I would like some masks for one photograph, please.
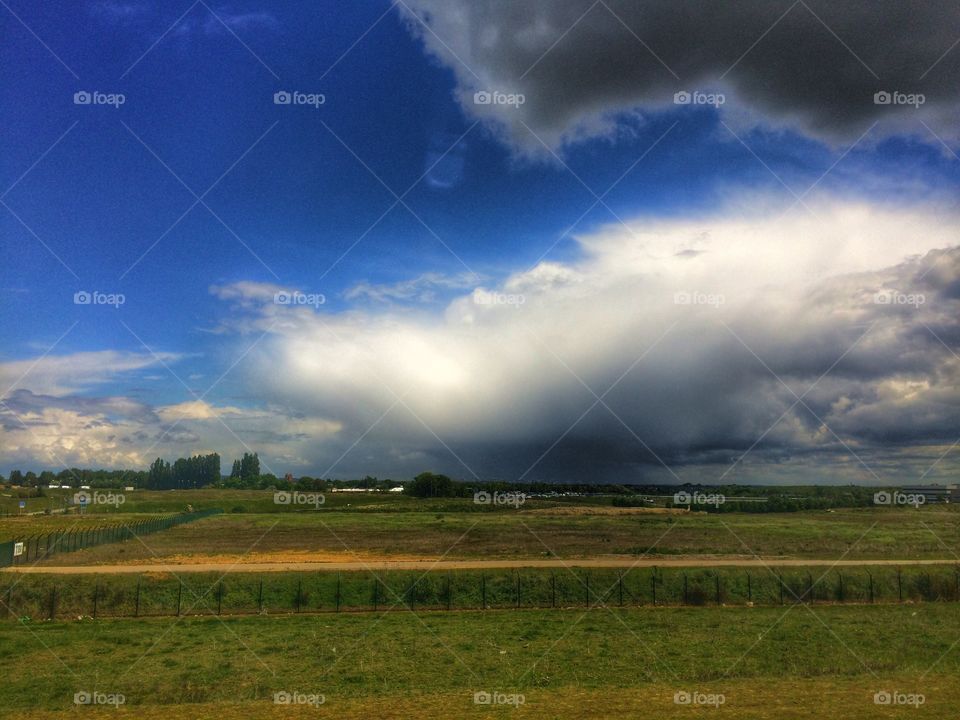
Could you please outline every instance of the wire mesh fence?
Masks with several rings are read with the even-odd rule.
[[[97,526],[32,535],[0,544],[0,568],[35,563],[55,554],[80,550],[108,543],[125,542],[135,537],[147,535],[210,516],[221,513],[220,509],[203,510],[149,518],[130,523],[107,523]]]
[[[925,566],[827,569],[819,568],[745,572],[737,569],[635,569],[627,570],[574,568],[560,572],[546,569],[431,572],[404,571],[370,572],[279,572],[258,576],[247,572],[222,575],[207,573],[148,573],[141,575],[61,575],[31,574],[12,578],[0,592],[5,618],[47,619],[200,615],[223,615],[414,610],[441,610],[653,606],[769,606],[773,605],[960,601],[960,566]]]

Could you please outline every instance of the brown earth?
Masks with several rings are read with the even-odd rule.
[[[610,556],[567,560],[542,558],[474,560],[449,560],[430,557],[360,555],[353,553],[302,552],[250,554],[239,556],[183,556],[146,563],[76,566],[28,566],[5,568],[4,572],[48,574],[114,574],[156,572],[253,572],[403,570],[477,570],[485,569],[587,567],[592,568],[675,567],[705,568],[714,567],[808,567],[815,566],[838,567],[956,565],[956,559],[854,560],[777,558],[758,558],[750,556],[691,556],[668,558],[656,557]]]

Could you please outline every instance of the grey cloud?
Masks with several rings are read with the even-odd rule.
[[[539,479],[675,480],[662,462],[684,480],[717,480],[743,452],[750,453],[727,479],[767,481],[874,482],[896,471],[917,479],[960,434],[960,301],[949,292],[960,279],[960,248],[928,250],[888,266],[876,263],[883,242],[896,243],[903,228],[932,235],[940,222],[922,214],[901,217],[902,229],[874,208],[852,234],[866,239],[853,264],[874,268],[781,285],[763,258],[750,259],[736,276],[726,275],[712,252],[690,259],[663,250],[659,266],[648,269],[647,254],[606,239],[596,259],[510,277],[502,287],[523,287],[528,299],[522,308],[478,309],[466,298],[451,303],[442,325],[389,312],[326,317],[273,333],[249,385],[270,400],[311,416],[321,412],[344,423],[343,433],[314,448],[311,456],[320,470],[364,436],[333,473],[412,473],[427,466],[461,476]],[[783,243],[786,272],[802,276],[804,265],[820,268],[824,256],[835,270],[845,252],[825,233],[824,254],[803,262],[788,250],[799,236],[812,248],[818,241],[801,226]],[[728,303],[720,309],[674,305],[673,292],[723,280]],[[736,223],[731,228],[716,227],[717,240],[727,244],[751,229]],[[924,297],[914,304],[878,300],[878,292]],[[659,228],[650,235],[673,233],[679,245],[689,235],[685,223],[677,229]],[[955,471],[956,462],[948,457],[930,477]],[[554,283],[561,270],[576,276],[580,282]],[[701,263],[706,275],[687,275],[691,263]],[[583,383],[599,395],[617,384],[600,405]],[[766,242],[761,231],[751,252],[761,252]]]
[[[744,0],[733,4],[689,0],[649,1],[623,0],[554,2],[550,0],[409,0],[403,14],[410,29],[433,55],[455,73],[465,112],[488,120],[525,152],[543,151],[527,127],[551,146],[613,131],[617,113],[673,109],[673,94],[681,90],[720,90],[728,97],[721,109],[730,122],[790,127],[831,143],[854,141],[876,121],[882,122],[876,133],[910,133],[936,144],[921,119],[947,140],[957,140],[955,117],[960,105],[955,79],[960,68],[960,50],[949,51],[957,39],[960,5],[923,2],[853,2]],[[475,105],[472,94],[479,90],[524,94],[526,103],[518,106]],[[922,93],[927,101],[918,110],[910,106],[874,104],[875,92]]]
[[[160,419],[151,406],[127,397],[105,397],[57,396],[38,394],[26,389],[18,389],[3,399],[3,403],[15,413],[22,414],[41,411],[51,408],[70,411],[86,416],[103,416],[113,419],[123,419],[146,423],[159,423]]]
[[[438,293],[471,287],[480,279],[469,273],[451,275],[429,272],[412,279],[390,284],[372,284],[366,281],[358,283],[346,291],[344,297],[349,300],[365,299],[380,302],[402,301],[431,302],[437,299]]]

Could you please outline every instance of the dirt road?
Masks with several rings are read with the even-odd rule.
[[[587,567],[591,568],[676,567],[704,568],[717,567],[738,567],[751,568],[813,566],[838,567],[941,565],[957,563],[956,558],[912,560],[856,560],[734,557],[656,558],[604,557],[579,559],[535,559],[447,560],[422,559],[416,560],[388,560],[382,559],[305,562],[245,562],[241,561],[154,563],[112,565],[66,566],[29,566],[6,568],[4,572],[51,574],[111,574],[212,572],[223,573],[254,573],[300,571],[467,570],[495,569]]]

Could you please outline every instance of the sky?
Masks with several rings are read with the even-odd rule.
[[[0,469],[145,468],[153,460],[216,451],[229,463],[245,451],[258,451],[265,472],[326,477],[410,477],[427,469],[467,480],[651,483],[896,484],[956,481],[960,448],[960,206],[960,93],[960,8],[917,2],[841,4],[812,0],[717,3],[601,0],[371,0],[357,3],[92,0],[39,3],[2,0],[0,13]]]

